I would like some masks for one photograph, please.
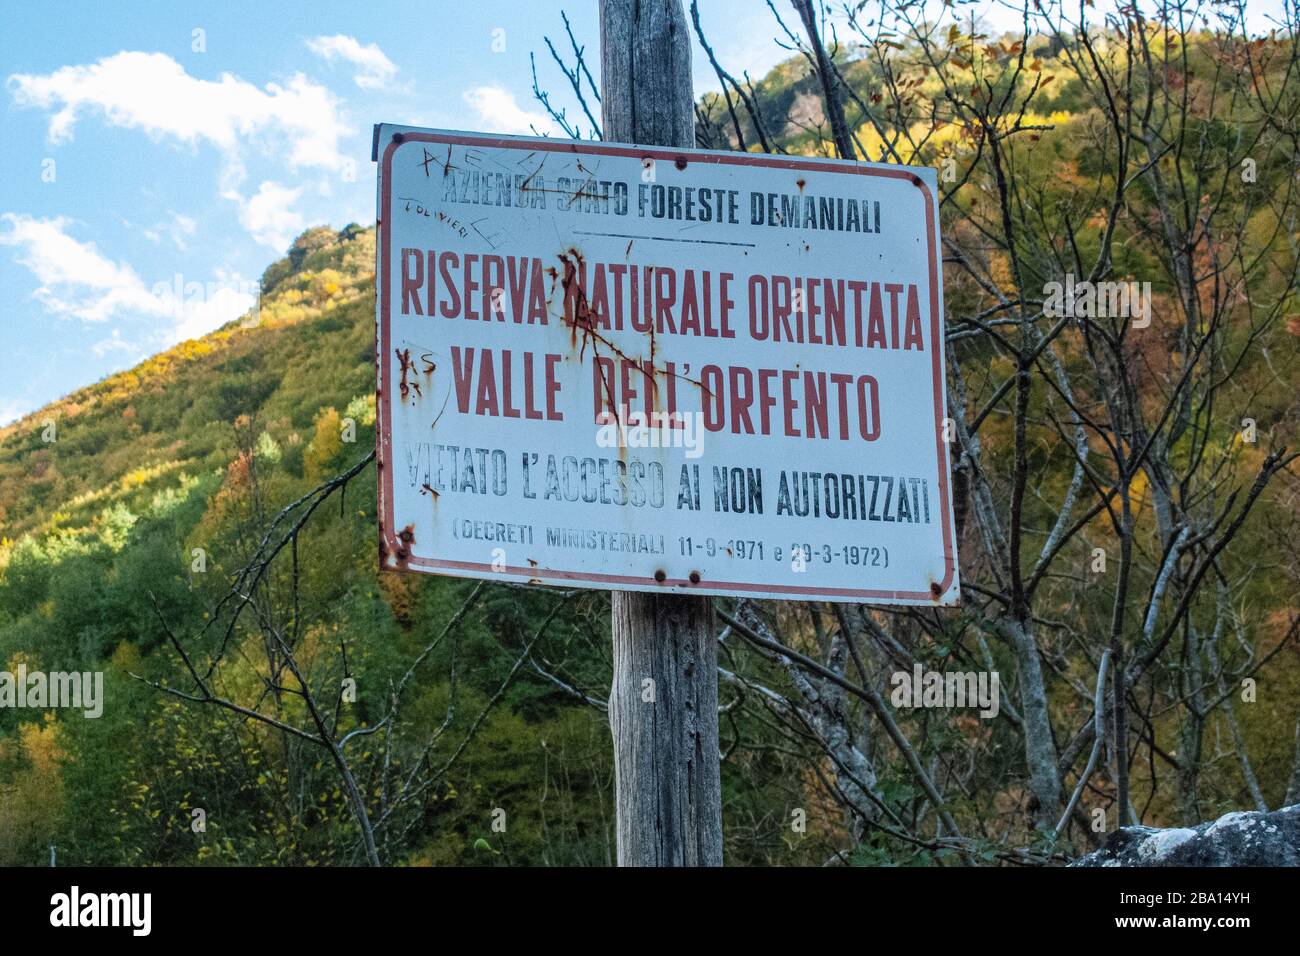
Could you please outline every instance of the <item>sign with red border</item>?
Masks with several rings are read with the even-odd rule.
[[[935,173],[930,169],[821,159],[478,134],[382,125],[375,128],[378,166],[377,356],[380,547],[382,568],[565,586],[896,604],[955,605],[959,593],[946,422],[941,262]]]

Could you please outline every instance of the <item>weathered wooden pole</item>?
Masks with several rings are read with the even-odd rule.
[[[719,866],[723,863],[717,695],[717,651],[711,602],[706,598],[654,593],[614,592],[612,601],[613,675],[609,709],[615,759],[617,858],[620,866]],[[601,0],[602,123],[605,140],[648,145],[690,147],[695,145],[690,45],[681,0]]]

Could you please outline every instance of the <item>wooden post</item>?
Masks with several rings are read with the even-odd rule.
[[[665,593],[614,592],[612,600],[613,676],[609,707],[615,761],[617,855],[620,866],[719,866],[723,863],[717,694],[717,647],[710,599]],[[648,145],[690,147],[695,143],[689,36],[680,0],[600,0],[602,121],[605,140]]]

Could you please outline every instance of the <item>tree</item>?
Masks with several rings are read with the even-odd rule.
[[[997,856],[1049,859],[1076,824],[1084,841],[1097,841],[1083,806],[1105,810],[1109,828],[1147,817],[1151,805],[1172,803],[1184,823],[1202,819],[1203,736],[1211,721],[1231,736],[1243,790],[1263,809],[1265,801],[1237,714],[1239,691],[1294,641],[1300,616],[1251,614],[1246,594],[1280,596],[1286,585],[1261,577],[1260,548],[1278,480],[1294,483],[1293,417],[1261,430],[1251,411],[1295,406],[1293,390],[1273,371],[1270,352],[1295,353],[1285,321],[1296,303],[1296,55],[1294,10],[1271,38],[1247,33],[1244,4],[1220,5],[1212,30],[1197,3],[1136,4],[1096,21],[1059,3],[1025,6],[1019,34],[995,39],[951,7],[934,19],[917,3],[888,4],[874,20],[865,8],[793,1],[797,24],[768,3],[786,47],[801,55],[822,109],[800,133],[803,150],[842,157],[941,167],[951,407],[964,608],[956,612],[723,602],[720,642],[738,634],[761,660],[718,670],[738,698],[722,706],[735,732],[726,752],[771,737],[740,718],[747,710],[781,722],[783,737],[845,814],[850,852],[873,834],[934,852],[983,852],[979,843],[1018,826],[1021,849],[995,838]],[[1009,662],[1013,694],[992,730],[964,728],[956,717],[910,720],[883,703],[890,670],[920,663],[994,670]],[[777,150],[772,95],[746,77],[741,83],[717,60],[694,1],[690,21],[723,89],[696,108],[697,140],[730,148]],[[995,755],[1006,736],[1019,741],[1018,767]],[[993,810],[999,792],[1011,797],[1013,810]],[[578,93],[581,70],[564,70]],[[921,835],[927,816],[937,837]]]

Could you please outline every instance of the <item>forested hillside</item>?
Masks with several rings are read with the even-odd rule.
[[[728,864],[1063,863],[1098,843],[1094,809],[1114,828],[1121,791],[1143,823],[1174,826],[1300,796],[1297,469],[1280,449],[1297,446],[1297,85],[1292,39],[1245,42],[1209,32],[1174,36],[1149,26],[1146,52],[1114,33],[1100,52],[1054,38],[867,36],[833,53],[854,155],[942,169],[946,297],[964,607],[945,612],[720,600],[723,812]],[[0,670],[105,671],[104,715],[0,709],[0,864],[42,864],[55,844],[61,861],[92,864],[344,864],[376,857],[391,864],[611,864],[613,857],[607,595],[377,572],[374,447],[374,229],[311,228],[263,275],[260,307],[240,320],[73,394],[0,430]],[[761,80],[700,101],[700,145],[834,155],[836,142],[814,59],[797,55]],[[869,684],[888,702],[891,673],[917,667],[1002,674],[1001,714],[890,707],[897,735],[884,733]],[[1063,322],[1044,312],[1044,286],[1068,273],[1149,281],[1154,290],[1150,328]],[[1107,662],[1125,667],[1126,761],[1094,743],[1094,687]],[[1150,103],[1141,133],[1115,120],[1116,101]]]
[[[107,707],[97,720],[4,710],[0,756],[0,859],[10,864],[44,861],[53,842],[66,863],[215,862],[317,864],[354,860],[350,817],[329,757],[280,734],[160,693],[136,677],[189,690],[166,634],[170,628],[188,648],[214,635],[202,630],[277,509],[366,455],[374,444],[374,229],[309,229],[264,276],[261,310],[201,340],[187,342],[37,413],[5,430],[3,455],[4,569],[0,593],[0,654],[7,670],[105,671]],[[607,849],[600,819],[609,780],[601,715],[561,705],[547,689],[522,680],[492,709],[455,765],[422,793],[414,819],[403,818],[395,862],[485,862],[498,857],[473,843],[488,832],[492,807],[530,804],[512,824],[509,852],[521,860],[604,862]],[[356,702],[341,705],[341,731],[366,726],[420,649],[442,628],[470,589],[462,582],[377,574],[373,467],[317,513],[298,541],[301,602],[296,610],[280,605],[291,569],[266,584],[264,625],[294,627],[297,651],[313,675],[338,687],[346,672],[356,683]],[[413,734],[433,732],[457,705],[433,761],[448,761],[513,663],[510,647],[554,601],[505,589],[486,592],[450,646],[424,660],[406,706]],[[230,653],[240,659],[220,679],[221,689],[251,707],[268,693],[256,626]],[[590,639],[597,649],[576,670],[600,669],[599,622],[578,606],[554,630]],[[376,782],[382,756],[407,769],[377,738],[361,737],[348,755]],[[195,808],[206,811],[206,833],[192,832]],[[48,422],[56,424],[53,442],[41,437]]]

